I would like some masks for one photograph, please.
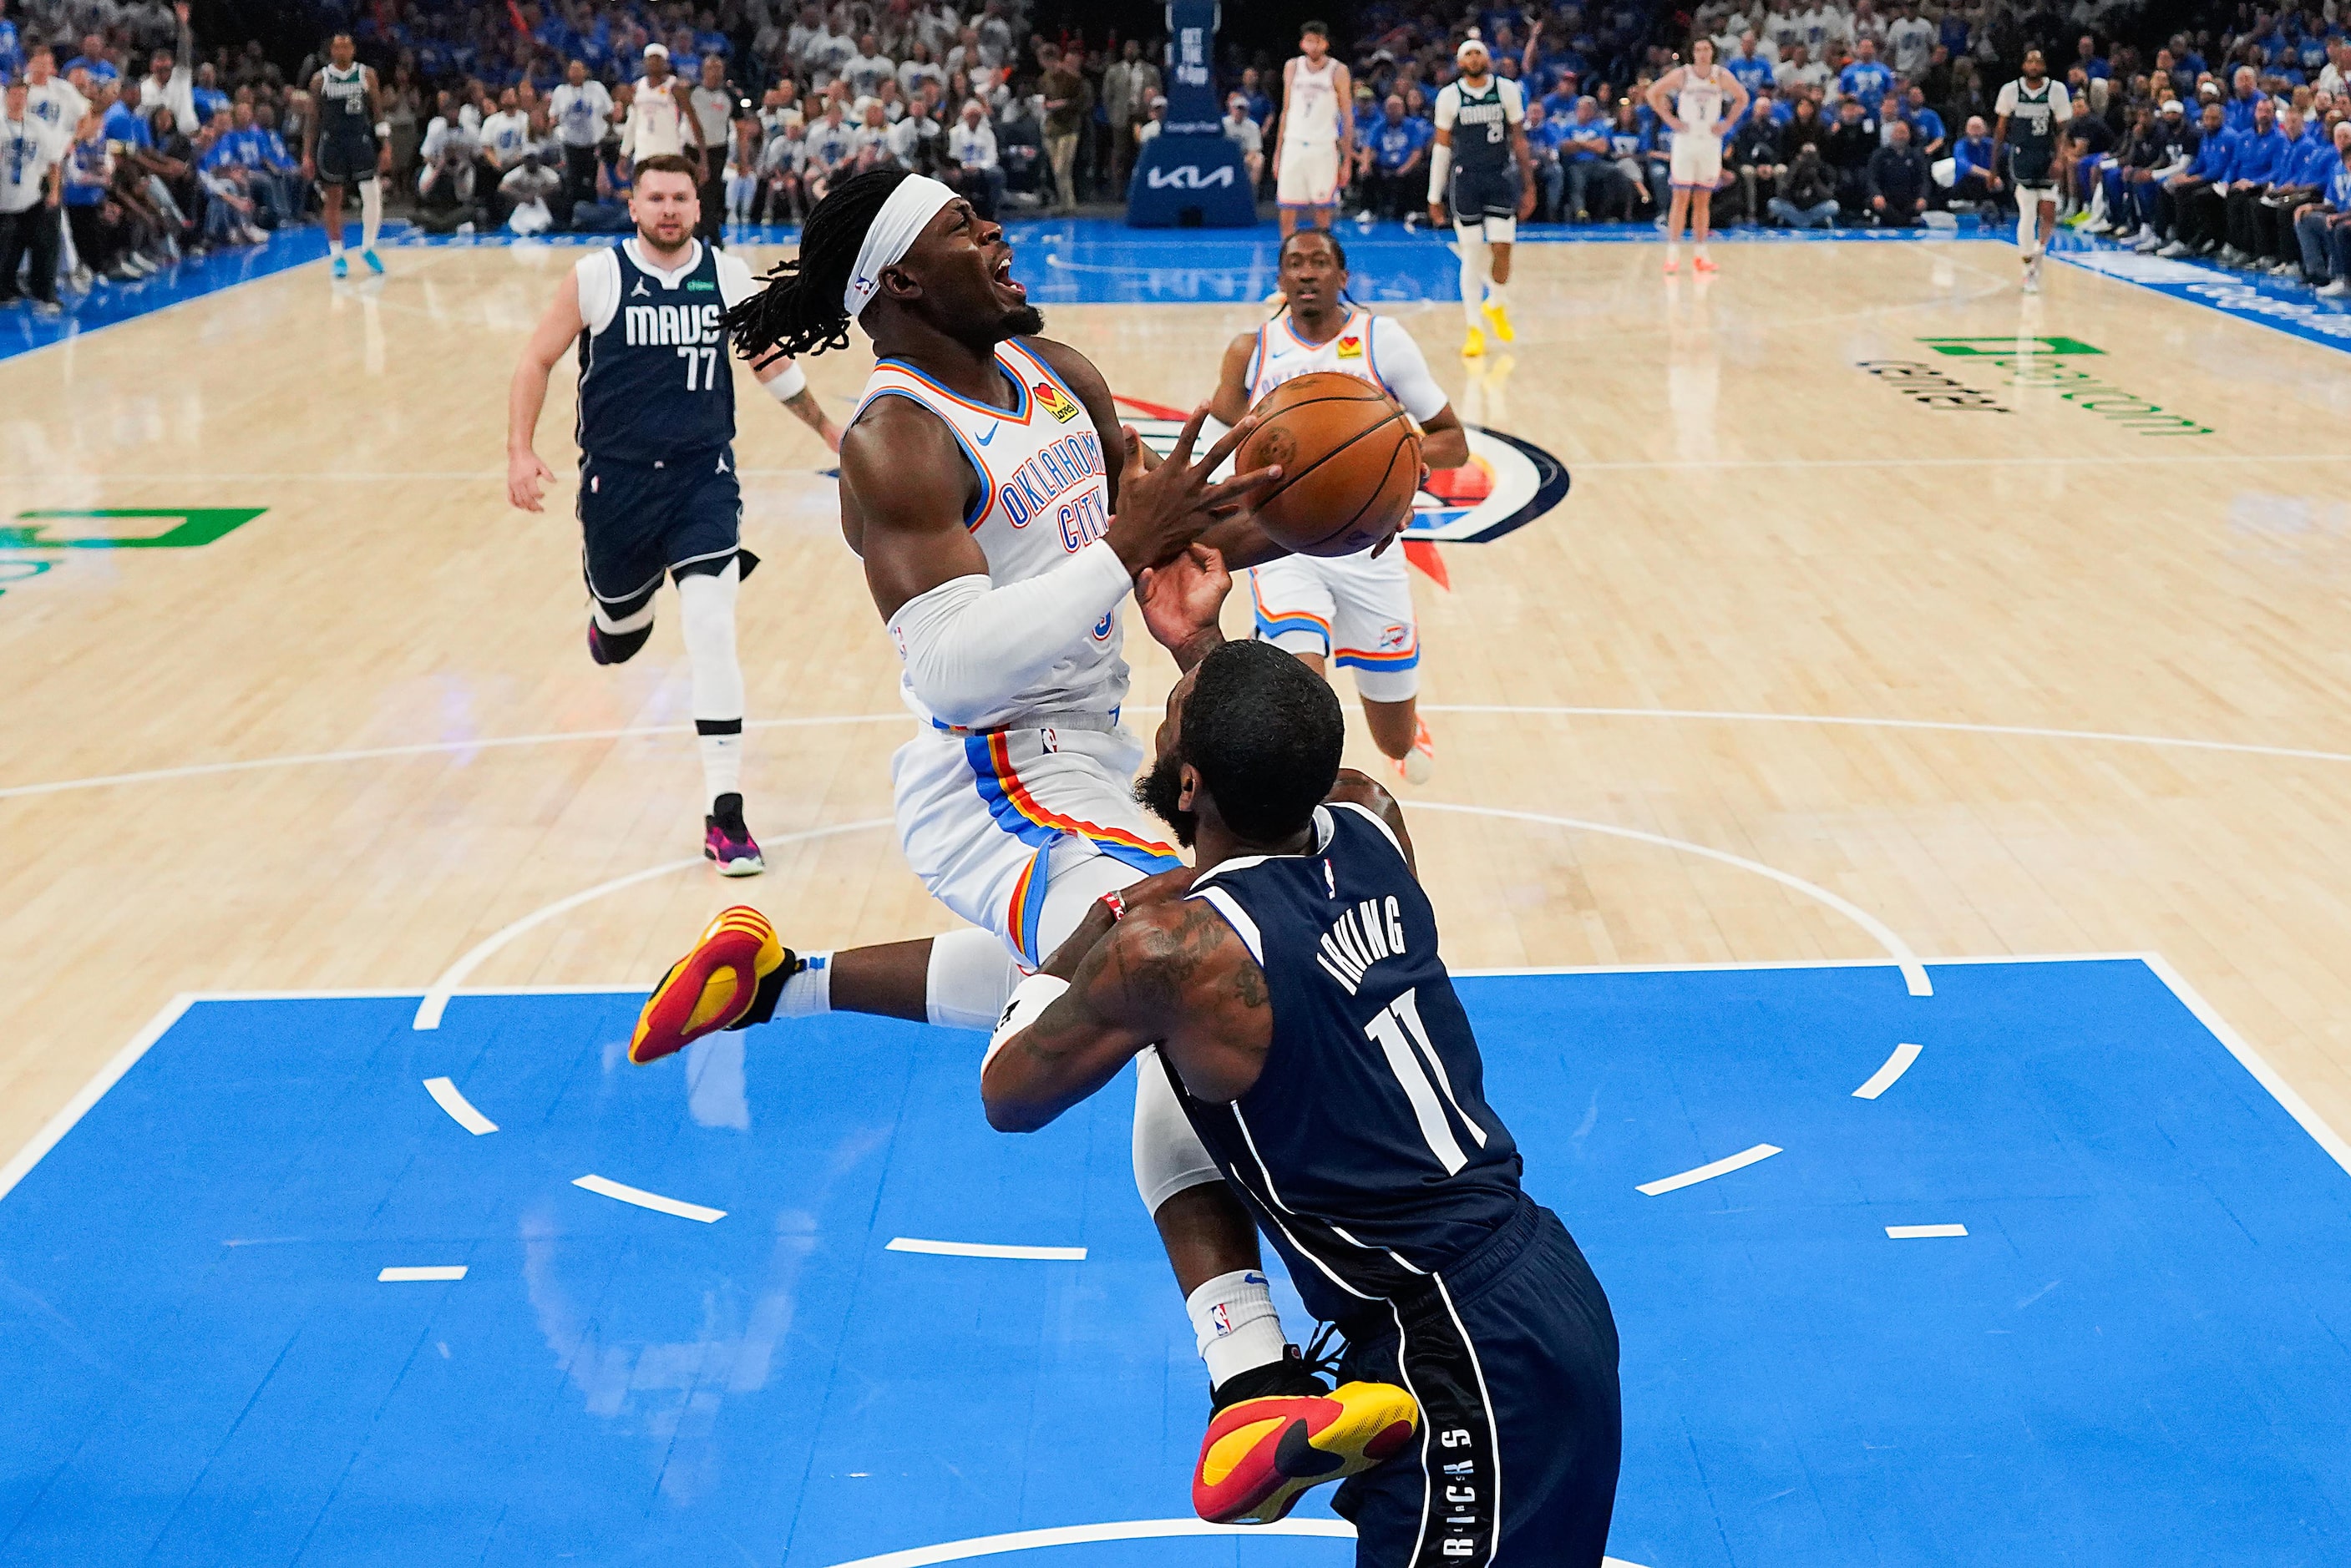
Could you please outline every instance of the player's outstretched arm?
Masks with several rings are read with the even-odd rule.
[[[982,1095],[990,1125],[1002,1131],[1036,1131],[1102,1087],[1144,1046],[1157,1042],[1194,1096],[1220,1102],[1237,1098],[1255,1084],[1271,1041],[1271,1018],[1264,974],[1225,918],[1205,901],[1170,898],[1165,902],[1131,910],[1076,961],[1066,985],[1048,969],[1016,990],[983,1068]]]
[[[507,451],[509,502],[514,507],[531,512],[541,512],[544,488],[556,475],[535,453],[535,431],[546,397],[553,367],[584,330],[576,273],[566,272],[553,299],[525,346],[510,383]]]

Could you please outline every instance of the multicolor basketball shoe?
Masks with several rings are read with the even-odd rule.
[[[642,1010],[630,1045],[630,1060],[641,1065],[669,1056],[705,1034],[767,1022],[785,982],[804,962],[780,942],[768,920],[756,909],[737,905],[722,912],[703,932],[695,948],[668,971]]]
[[[741,795],[735,792],[716,796],[712,812],[705,816],[705,857],[714,861],[721,876],[738,877],[756,875],[764,871],[764,859],[743,818]]]
[[[1420,1416],[1414,1397],[1400,1386],[1353,1381],[1326,1393],[1320,1379],[1307,1373],[1294,1355],[1289,1360],[1230,1379],[1218,1392],[1219,1404],[1205,1437],[1195,1476],[1192,1499],[1198,1517],[1215,1523],[1268,1523],[1285,1518],[1306,1490],[1368,1470],[1404,1449],[1416,1428]]]

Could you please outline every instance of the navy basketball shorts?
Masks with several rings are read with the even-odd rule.
[[[379,153],[372,142],[351,141],[331,136],[321,140],[316,157],[316,179],[322,186],[349,186],[377,179]]]
[[[643,610],[665,575],[678,577],[721,571],[739,553],[741,498],[730,448],[667,462],[634,462],[582,455],[577,510],[583,532],[583,567],[590,590],[609,618],[618,622]]]
[[[1339,1377],[1401,1383],[1419,1402],[1423,1422],[1413,1444],[1395,1459],[1342,1484],[1332,1506],[1358,1527],[1357,1568],[1599,1568],[1606,1545],[1620,1463],[1621,1420],[1617,1333],[1606,1297],[1573,1240],[1553,1212],[1531,1201],[1458,1267],[1439,1271],[1416,1296],[1359,1315]]]
[[[1456,170],[1451,178],[1450,197],[1453,218],[1458,224],[1473,224],[1482,218],[1516,219],[1520,197],[1520,173],[1514,162],[1495,169],[1483,171]]]

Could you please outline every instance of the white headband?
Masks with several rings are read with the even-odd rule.
[[[856,320],[879,290],[881,273],[902,259],[934,215],[956,196],[955,192],[943,182],[920,174],[908,176],[893,191],[872,222],[862,244],[844,294],[844,306],[851,319]]]

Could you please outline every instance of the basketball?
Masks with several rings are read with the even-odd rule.
[[[1416,429],[1403,409],[1381,387],[1343,372],[1317,372],[1295,377],[1270,391],[1254,410],[1262,422],[1243,443],[1235,462],[1241,472],[1279,463],[1284,474],[1257,503],[1256,521],[1268,535],[1299,556],[1343,556],[1368,548],[1408,520],[1422,471],[1421,444]]]

